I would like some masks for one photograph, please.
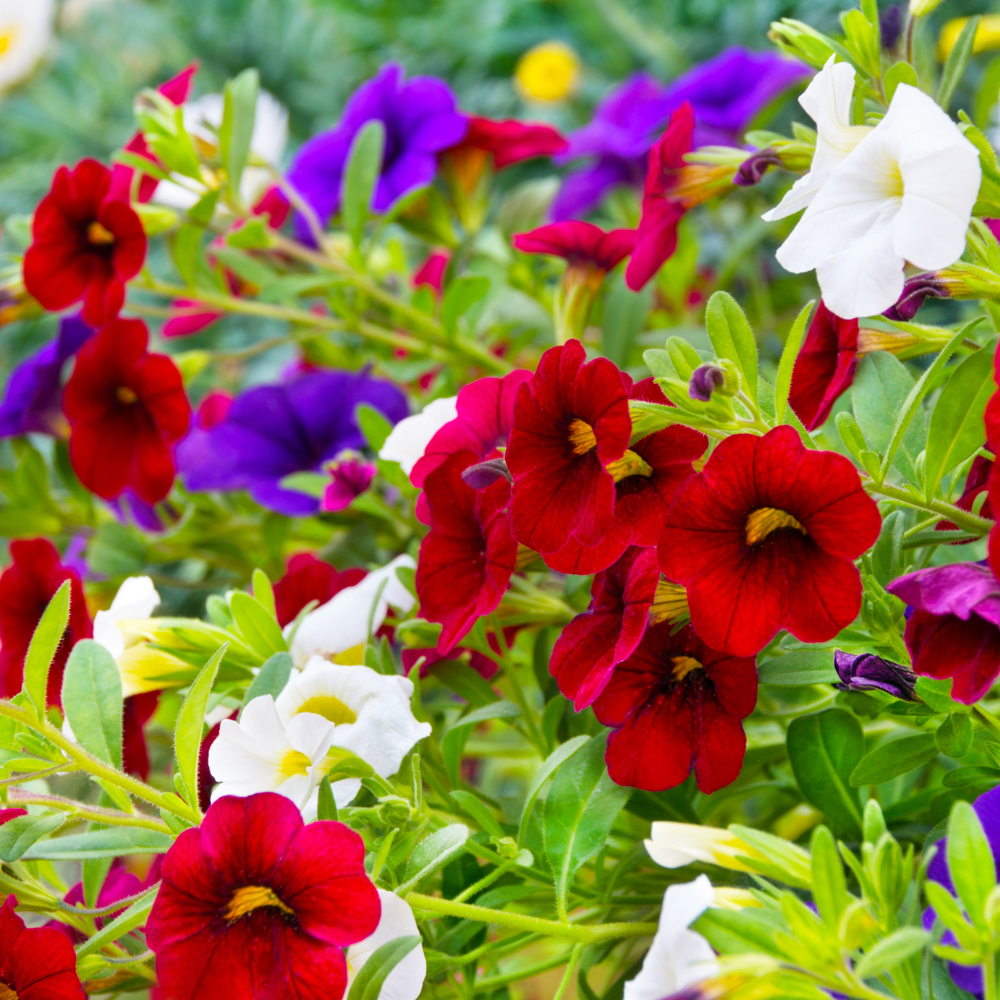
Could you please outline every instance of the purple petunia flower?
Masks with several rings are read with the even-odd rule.
[[[752,53],[740,47],[733,47],[682,75],[667,87],[645,73],[635,74],[600,103],[590,124],[570,135],[568,150],[559,157],[564,163],[580,157],[595,157],[591,164],[567,175],[550,211],[555,221],[582,216],[595,206],[609,189],[618,185],[640,186],[645,178],[648,150],[675,110],[687,100],[692,104],[696,115],[695,147],[712,144],[737,145],[754,116],[783,92],[812,72],[808,67],[773,53]]]
[[[359,403],[370,404],[394,424],[409,414],[404,394],[392,384],[371,377],[365,372],[325,371],[306,375],[288,383],[253,387],[236,398],[224,419],[208,430],[196,428],[176,448],[177,465],[188,489],[196,491],[215,490],[228,491],[246,489],[260,505],[290,516],[306,516],[319,510],[319,499],[279,486],[281,479],[295,472],[320,470],[324,463],[346,449],[360,449],[366,444],[354,416]]]
[[[61,409],[61,372],[66,361],[74,355],[94,331],[77,315],[61,318],[57,336],[37,352],[15,368],[10,376],[0,408],[0,437],[18,436],[33,432],[59,436],[68,434],[68,425]]]
[[[399,64],[390,63],[351,96],[337,126],[312,138],[304,144],[295,157],[287,179],[310,205],[323,226],[340,208],[343,176],[353,140],[366,123],[377,119],[385,127],[385,142],[381,172],[371,205],[377,213],[384,211],[402,195],[433,180],[437,167],[437,154],[461,141],[467,130],[467,119],[458,110],[455,96],[444,81],[431,77],[417,76],[404,81],[404,70]],[[310,242],[311,237],[303,219],[296,218],[296,229],[300,238]]]
[[[843,690],[864,692],[870,690],[879,690],[889,694],[900,700],[915,701],[916,676],[909,667],[882,658],[874,654],[852,654],[837,649],[834,654],[834,665],[840,681],[836,686]]]

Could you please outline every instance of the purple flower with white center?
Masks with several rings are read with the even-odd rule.
[[[907,667],[869,653],[859,654],[851,654],[837,649],[834,654],[834,666],[841,682],[835,686],[843,690],[863,692],[873,690],[880,690],[900,700],[915,701],[916,675]]]
[[[405,396],[393,384],[370,377],[366,372],[326,371],[305,375],[286,384],[271,384],[250,388],[235,399],[226,417],[209,430],[195,429],[176,447],[177,466],[189,490],[247,490],[260,505],[290,516],[306,516],[319,510],[319,498],[281,487],[280,481],[294,472],[321,471],[323,464],[347,449],[359,450],[366,444],[355,417],[357,406],[363,402],[380,411],[393,425],[409,414]]]
[[[330,473],[332,480],[325,490],[320,505],[321,510],[327,512],[336,512],[347,508],[355,498],[367,490],[377,471],[376,465],[364,460],[363,456],[351,451],[344,451],[324,467]]]
[[[61,318],[57,336],[37,352],[17,366],[10,375],[0,409],[0,437],[18,436],[33,432],[57,436],[68,436],[68,425],[61,409],[61,374],[66,361],[71,358],[95,331],[77,315]]]
[[[313,209],[322,226],[340,209],[343,177],[353,140],[366,123],[377,120],[385,127],[385,140],[382,165],[371,208],[382,213],[401,196],[432,181],[437,171],[437,154],[461,141],[468,127],[466,117],[459,112],[455,96],[445,82],[434,77],[416,76],[404,81],[404,70],[399,64],[391,63],[383,67],[376,77],[362,85],[349,99],[337,126],[308,140],[294,157],[287,179]],[[296,230],[300,239],[311,243],[312,238],[303,218],[296,217]]]
[[[733,47],[682,75],[666,87],[647,74],[635,74],[600,103],[590,124],[569,136],[569,148],[559,157],[560,163],[583,157],[594,157],[593,163],[567,175],[550,211],[555,222],[582,216],[597,205],[606,192],[617,185],[641,187],[646,174],[648,151],[674,111],[685,101],[690,101],[696,114],[695,147],[713,144],[736,145],[755,115],[783,92],[812,73],[805,65],[772,53],[752,53],[740,47]]]

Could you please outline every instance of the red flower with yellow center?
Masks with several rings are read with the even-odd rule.
[[[862,584],[854,560],[874,544],[882,525],[878,508],[863,490],[857,471],[847,458],[828,452],[806,450],[794,429],[781,425],[761,437],[741,433],[720,442],[701,472],[684,482],[676,493],[658,549],[661,569],[668,578],[686,587],[692,625],[707,644],[736,656],[753,656],[784,628],[804,642],[826,642],[854,620],[861,607]]]
[[[27,929],[22,919],[15,914],[16,897],[8,896],[0,908],[0,1000],[84,1000],[85,995],[76,972],[76,958],[72,943],[66,935],[53,928]]]
[[[301,1000],[310,997],[340,1000],[348,977],[343,948],[367,937],[377,926],[381,909],[377,891],[364,871],[364,845],[360,836],[338,822],[322,821],[304,825],[298,810],[286,797],[265,792],[244,798],[222,797],[210,807],[201,826],[183,831],[164,858],[159,892],[147,923],[147,939],[155,954],[161,994],[170,1000]]]

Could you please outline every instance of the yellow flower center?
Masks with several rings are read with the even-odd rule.
[[[134,404],[138,398],[137,394],[130,388],[125,386],[121,386],[116,389],[116,397],[121,404],[128,405]]]
[[[689,610],[686,598],[686,590],[683,586],[661,578],[657,583],[649,614],[649,624],[656,624],[666,621],[673,621],[689,617]]]
[[[109,245],[115,242],[114,235],[99,222],[95,221],[90,223],[87,229],[87,238],[90,243],[94,245]]]
[[[672,676],[673,680],[678,682],[682,680],[693,671],[698,669],[702,669],[702,665],[697,659],[684,655],[673,657],[671,661],[673,665]]]
[[[576,417],[569,425],[569,441],[573,448],[573,453],[577,455],[584,455],[596,447],[596,436],[590,424]]]
[[[0,32],[0,56],[6,54],[15,42],[17,35],[17,30],[13,25]],[[6,988],[4,984],[0,983],[0,1000],[10,1000],[2,991]]]
[[[320,715],[337,725],[353,723],[357,718],[356,713],[336,697],[331,695],[317,695],[307,700],[297,709],[297,713],[311,713]]]
[[[263,907],[275,907],[285,914],[294,915],[294,911],[283,902],[270,888],[261,886],[245,886],[235,890],[223,914],[228,923],[232,923],[254,910]],[[1,994],[0,1000],[6,1000]]]
[[[628,449],[620,459],[610,463],[606,466],[606,470],[611,474],[615,483],[630,476],[637,475],[651,478],[653,474],[653,468],[635,452]]]
[[[285,779],[300,775],[307,775],[309,769],[312,765],[310,758],[305,754],[299,751],[292,750],[287,753],[281,761],[280,772]]]
[[[807,534],[806,528],[790,514],[778,509],[765,507],[753,511],[747,519],[745,527],[746,542],[750,546],[757,544],[765,539],[775,531],[787,528],[794,529],[803,535]]]
[[[574,51],[562,42],[546,42],[532,49],[521,57],[515,71],[515,79],[518,88],[524,97],[540,101],[558,101],[568,96],[575,88],[579,78],[579,61]]]

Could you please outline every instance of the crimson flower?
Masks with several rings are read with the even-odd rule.
[[[76,970],[76,956],[71,941],[57,929],[47,927],[27,929],[23,921],[14,911],[16,898],[9,895],[0,907],[0,998],[7,1000],[84,1000],[84,995]]]
[[[709,794],[736,780],[742,765],[747,740],[740,721],[752,712],[756,704],[757,680],[754,657],[737,657],[710,648],[689,625],[672,634],[674,626],[668,621],[649,627],[634,654],[615,667],[609,683],[593,706],[599,721],[617,730],[609,736],[606,757],[610,777],[617,783],[652,791],[662,791],[682,783],[694,769],[699,790]]]
[[[81,348],[63,396],[63,406],[71,428],[69,449],[72,465],[84,486],[104,499],[115,499],[129,486],[141,500],[151,504],[160,501],[170,492],[176,470],[171,446],[186,434],[192,415],[179,370],[168,356],[148,353],[148,331],[142,320],[118,319],[105,326]]]
[[[594,224],[575,220],[546,224],[529,232],[515,235],[513,241],[515,247],[524,253],[545,254],[564,258],[573,266],[598,272],[601,276],[615,267],[634,250],[637,231],[628,229],[617,229],[606,232]]]
[[[826,421],[837,398],[852,385],[858,361],[858,343],[859,325],[857,319],[845,320],[835,315],[820,301],[793,369],[789,401],[790,405],[807,429],[814,430]]]
[[[512,537],[506,511],[511,487],[504,477],[482,490],[475,490],[462,479],[462,472],[479,458],[473,451],[462,450],[452,455],[426,477],[423,492],[429,508],[431,530],[421,543],[416,574],[416,587],[422,615],[428,620],[441,623],[443,627],[437,645],[440,654],[449,651],[468,633],[478,618],[494,610],[502,598],[516,564],[517,544]]]
[[[973,704],[987,693],[1000,673],[1000,582],[989,567],[973,563],[955,563],[910,573],[891,582],[886,589],[913,608],[907,622],[904,636],[915,674],[939,678],[953,677],[952,698],[962,703]]]
[[[862,488],[858,474],[848,459],[830,452],[806,450],[795,430],[781,425],[761,437],[744,434],[733,435],[719,444],[702,470],[678,488],[659,546],[660,567],[669,579],[686,586],[692,624],[706,644],[736,656],[752,656],[783,627],[804,642],[825,642],[856,618],[861,606],[862,586],[854,561],[874,543],[882,526],[878,508]]]
[[[557,571],[574,574],[587,574],[602,570],[611,565],[630,545],[655,546],[660,538],[674,494],[681,483],[693,474],[692,462],[703,454],[707,446],[707,437],[685,426],[675,425],[650,435],[633,444],[620,461],[608,466],[615,482],[614,518],[607,532],[597,545],[587,547],[572,537],[561,550],[544,555],[546,564]],[[668,401],[651,377],[632,386],[629,398],[669,405]]]
[[[27,810],[20,808],[4,808],[0,810],[0,826],[18,817],[27,815]]]
[[[547,124],[523,122],[515,120],[495,120],[483,117],[468,116],[468,129],[462,141],[446,152],[454,156],[457,152],[480,151],[493,157],[493,168],[499,171],[524,160],[555,155],[565,150],[569,141],[555,128]]]
[[[585,363],[585,352],[579,340],[545,351],[534,375],[519,388],[515,400],[514,419],[505,457],[513,479],[510,510],[513,538],[537,552],[548,553],[563,548],[573,537],[586,546],[599,543],[613,523],[616,494],[613,475],[606,466],[623,458],[632,432],[627,398],[630,387],[622,373],[607,359],[599,358]]]
[[[420,267],[413,274],[411,283],[414,288],[425,286],[430,287],[437,297],[442,293],[444,278],[452,255],[448,249],[437,249],[430,253]]]
[[[9,546],[11,563],[0,575],[0,697],[11,698],[21,690],[25,655],[35,630],[50,600],[65,580],[71,580],[69,622],[65,636],[59,646],[48,676],[47,704],[61,706],[62,677],[70,650],[78,640],[92,637],[93,631],[79,573],[61,562],[59,552],[51,542],[43,538],[12,541]]]
[[[343,949],[374,932],[381,910],[377,890],[365,874],[363,840],[337,821],[318,821],[305,826],[293,802],[275,793],[261,793],[244,798],[222,797],[210,807],[200,827],[183,831],[164,858],[159,892],[146,925],[147,940],[156,954],[161,992],[172,1000],[299,1000],[303,997],[341,998],[348,974]]]
[[[291,557],[288,561],[285,574],[273,586],[278,623],[283,627],[291,623],[303,608],[313,600],[324,605],[343,589],[354,586],[362,581],[368,573],[363,568],[351,568],[339,571],[330,564],[318,558],[309,552],[301,552]]]
[[[592,599],[587,611],[573,619],[563,630],[552,650],[550,670],[564,696],[573,700],[577,712],[592,703],[606,686],[616,665],[632,655],[643,636],[659,578],[655,549],[632,546],[627,549],[614,565],[595,575],[591,588]]]
[[[95,160],[85,158],[72,170],[62,165],[56,172],[50,192],[40,202],[34,216],[32,228],[33,241],[24,258],[24,280],[26,289],[46,310],[59,311],[83,300],[82,319],[97,328],[117,316],[124,302],[126,282],[140,271],[146,255],[146,238],[140,219],[128,203],[110,196],[111,171]]]

